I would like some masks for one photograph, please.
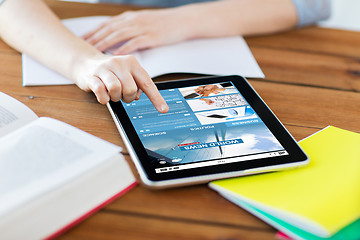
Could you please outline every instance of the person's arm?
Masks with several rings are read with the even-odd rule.
[[[126,12],[114,17],[93,31],[84,36],[87,41],[96,46],[101,52],[118,43],[128,41],[113,53],[117,54],[126,54],[139,49],[149,48],[178,42],[190,39],[199,38],[221,37],[238,35],[245,36],[259,34],[266,34],[289,29],[295,27],[297,23],[297,13],[294,5],[291,0],[223,0],[219,1],[185,5],[180,7],[155,10],[146,10]]]
[[[0,7],[0,37],[12,47],[31,56],[35,59],[54,70],[73,80],[81,89],[94,92],[99,102],[105,104],[110,100],[117,101],[122,99],[127,103],[139,98],[143,90],[159,111],[164,112],[168,111],[168,106],[147,73],[138,63],[134,57],[130,56],[122,56],[112,57],[105,55],[82,39],[72,34],[53,13],[41,0],[6,0]]]

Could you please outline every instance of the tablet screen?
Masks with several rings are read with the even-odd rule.
[[[217,84],[197,85],[187,87],[159,90],[169,106],[169,111],[164,114],[158,112],[144,93],[138,101],[122,104],[133,126],[147,153],[156,174],[179,171],[238,162],[288,155],[288,153],[245,99],[232,82],[222,82]]]

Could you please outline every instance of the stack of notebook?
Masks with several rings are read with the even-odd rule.
[[[310,136],[299,143],[310,158],[310,163],[307,167],[291,170],[238,178],[215,181],[208,185],[226,198],[275,227],[281,232],[278,236],[296,239],[319,239],[337,240],[344,239],[351,240],[360,239],[360,134],[330,126]]]

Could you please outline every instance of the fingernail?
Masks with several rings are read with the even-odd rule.
[[[167,105],[161,105],[160,109],[162,113],[163,111],[164,113],[167,112]]]

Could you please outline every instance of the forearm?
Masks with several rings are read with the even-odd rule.
[[[193,4],[175,8],[174,10],[181,12],[184,18],[189,24],[188,38],[211,37],[217,37],[239,35],[245,36],[271,33],[286,30],[295,27],[297,23],[297,15],[295,7],[291,0],[222,0],[213,2]]]
[[[110,100],[115,101],[122,100],[127,103],[140,98],[141,93],[145,92],[158,111],[164,113],[168,111],[168,107],[165,101],[160,94],[149,76],[146,72],[139,64],[135,58],[131,56],[117,56],[111,57],[103,54],[92,46],[66,29],[60,21],[41,0],[6,0],[4,4],[0,6],[0,36],[10,45],[20,51],[28,54],[47,66],[71,79],[82,89],[86,91],[93,91],[99,102],[105,104]]]
[[[6,0],[0,7],[0,35],[4,41],[14,48],[31,56],[49,67],[71,79],[75,80],[74,66],[91,57],[97,56],[100,52],[81,39],[73,35],[49,9],[39,0]]]

